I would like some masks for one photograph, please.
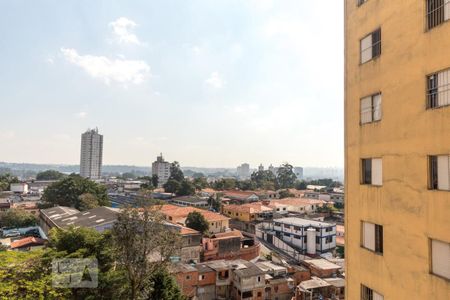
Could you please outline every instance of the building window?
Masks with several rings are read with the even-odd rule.
[[[381,29],[379,28],[362,39],[360,41],[360,54],[361,64],[362,64],[371,60],[381,55]]]
[[[261,277],[259,275],[257,278],[258,283],[259,282],[261,282]]]
[[[186,280],[190,280],[191,279],[190,275],[186,275]]]
[[[257,294],[257,297],[261,297],[262,295],[261,291],[260,293],[259,291]]]
[[[364,285],[361,285],[361,300],[382,300],[384,299],[383,295],[382,295],[368,287]]]
[[[446,155],[441,155],[439,156],[429,156],[429,189],[445,190],[450,191],[450,156]]]
[[[450,105],[450,69],[446,69],[446,70],[435,73],[427,76],[427,107],[428,109],[441,107],[445,106]],[[449,8],[450,10],[450,3]]]
[[[200,281],[205,279],[205,275],[199,275],[199,279]]]
[[[368,1],[366,0],[357,0],[357,5],[360,6],[366,2]]]
[[[427,26],[428,30],[433,28],[450,19],[450,0],[426,0],[427,17]]]
[[[252,298],[253,296],[253,295],[252,291],[247,291],[242,293],[242,298]]]
[[[333,237],[331,236],[327,236],[326,239],[326,243],[332,243],[333,239]]]
[[[324,230],[327,232],[330,232],[334,229],[332,227],[328,227]]]
[[[370,158],[366,159],[362,159],[361,162],[361,184],[369,184],[377,186],[381,186],[382,184],[382,159],[380,158]]]
[[[380,225],[367,222],[362,222],[362,244],[361,242],[362,247],[381,254],[383,253],[383,226]]]
[[[450,280],[450,244],[442,241],[431,239],[431,273],[445,278]]]
[[[382,96],[381,98],[381,93],[377,93],[377,94],[362,98],[360,101],[360,120],[361,124],[371,123],[372,122],[381,120],[382,115],[381,106]]]

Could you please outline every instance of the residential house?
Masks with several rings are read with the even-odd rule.
[[[198,273],[197,298],[201,299],[216,299],[216,271],[208,266],[206,263],[201,263],[194,266],[197,269]]]
[[[238,260],[233,266],[233,283],[232,298],[238,300],[248,299],[257,300],[261,300],[265,299],[265,288],[266,284],[265,279],[265,272],[259,268],[254,264],[250,262],[242,260]]]
[[[273,208],[269,207],[265,205],[261,202],[256,202],[252,203],[248,203],[239,205],[237,204],[223,205],[222,210],[222,214],[234,219],[244,222],[251,222],[259,220],[267,219],[271,219],[273,215]]]
[[[208,198],[206,197],[192,196],[182,196],[178,197],[175,197],[170,200],[171,203],[176,205],[183,206],[188,206],[204,208],[208,208],[209,204],[208,203]]]
[[[224,197],[229,199],[233,202],[240,203],[246,203],[258,201],[260,200],[259,196],[253,191],[241,191],[233,190],[231,191],[223,191],[223,195]]]
[[[239,230],[234,230],[228,232],[215,234],[212,237],[204,238],[202,242],[203,248],[203,255],[204,261],[223,259],[231,260],[232,259],[242,259],[249,260],[257,258],[260,252],[260,243],[252,237],[245,237]]]
[[[11,250],[20,251],[27,251],[32,250],[38,248],[42,248],[47,242],[47,240],[45,239],[34,237],[24,237],[26,238],[19,239],[11,242],[10,244],[10,248]]]

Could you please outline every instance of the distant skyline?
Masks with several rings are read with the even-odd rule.
[[[247,161],[255,169],[260,163],[278,165],[286,161],[295,166],[343,167],[343,4],[337,1],[203,0],[184,1],[180,0],[140,1],[43,1],[36,2],[4,1],[0,2],[0,60],[1,102],[0,135],[0,161],[21,163],[79,164],[81,134],[89,128],[97,127],[104,136],[104,165],[150,166],[161,151],[168,161],[180,161],[183,166],[234,168]]]

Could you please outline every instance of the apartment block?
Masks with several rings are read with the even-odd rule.
[[[450,0],[415,0],[393,1],[369,0],[345,0],[345,178],[346,298],[367,300],[394,299],[449,299],[450,295],[450,56]]]
[[[102,164],[103,150],[103,135],[98,134],[98,128],[90,130],[89,129],[81,135],[81,143],[80,166],[80,175],[83,177],[93,179],[100,179],[101,175]]]

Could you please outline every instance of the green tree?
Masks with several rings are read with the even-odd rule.
[[[24,227],[32,226],[36,225],[37,221],[36,217],[32,214],[22,209],[17,209],[13,208],[6,211],[0,211],[0,228],[3,227],[15,227],[13,228]]]
[[[194,177],[193,183],[196,189],[199,190],[209,187],[209,185],[207,181],[206,177]]]
[[[279,188],[285,189],[286,188],[292,188],[297,178],[294,172],[293,171],[293,166],[288,163],[284,163],[278,168],[277,175],[277,179],[279,186]]]
[[[259,171],[253,172],[251,175],[251,181],[255,183],[257,188],[268,190],[273,190],[276,188],[277,180],[275,175],[271,171],[267,170],[261,170]]]
[[[171,164],[170,169],[170,175],[169,180],[171,179],[180,182],[183,180],[184,180],[184,175],[182,171],[178,162],[176,161],[175,161]]]
[[[97,200],[97,206],[109,206],[110,203],[107,194],[106,187],[96,183],[88,179],[74,174],[72,174],[52,184],[45,189],[42,199],[44,202],[56,205],[74,207],[78,209],[84,209],[81,205],[80,196],[84,194],[92,194]]]
[[[217,193],[216,196],[210,196],[208,199],[208,205],[217,212],[220,212],[221,208],[221,204],[220,197]]]
[[[149,279],[151,288],[149,293],[146,297],[146,299],[151,300],[182,300],[186,298],[182,294],[179,288],[175,279],[169,273],[166,268],[161,268],[154,272]]]
[[[305,190],[307,187],[307,183],[305,181],[301,180],[297,180],[294,185],[295,189],[300,190]]]
[[[122,172],[121,178],[126,179],[124,180],[129,179],[136,179],[137,177],[134,173],[130,172],[124,172],[123,174]]]
[[[178,196],[182,196],[193,195],[195,194],[195,188],[194,184],[186,180],[183,180],[180,185],[179,189],[175,192]]]
[[[140,298],[149,290],[149,276],[158,270],[167,266],[170,262],[170,257],[179,251],[181,244],[179,234],[173,230],[168,230],[164,223],[164,218],[156,207],[151,207],[147,208],[142,208],[141,211],[131,208],[124,209],[119,215],[112,232],[116,260],[119,267],[124,268],[129,288],[129,298],[133,300]]]
[[[237,180],[233,178],[224,178],[214,182],[212,185],[214,189],[219,190],[231,190],[236,188],[237,186]]]
[[[80,210],[88,210],[93,208],[98,207],[98,202],[97,197],[90,193],[86,193],[79,196],[80,208]]]
[[[36,178],[36,180],[57,180],[61,179],[67,175],[55,170],[47,170],[45,171],[44,171],[37,173]]]
[[[14,251],[4,251],[0,252],[0,299],[71,299],[71,289],[53,288],[52,284],[51,267],[51,260],[56,257],[52,251],[44,250],[37,250],[28,252]]]
[[[11,173],[5,173],[7,174],[0,175],[0,192],[10,190],[10,187],[11,183],[18,183],[19,181],[17,177],[10,174]]]
[[[158,175],[154,174],[153,176],[152,174],[151,181],[152,184],[155,188],[158,187],[159,181]]]
[[[257,187],[256,183],[254,181],[250,180],[244,180],[240,181],[237,181],[237,185],[239,189],[244,190],[255,190]]]
[[[175,193],[180,189],[181,185],[179,181],[173,179],[169,179],[163,186],[165,192],[170,193]]]
[[[287,190],[281,190],[280,192],[279,190],[279,195],[280,199],[291,197],[294,197],[295,195],[291,193]]]
[[[209,229],[209,223],[201,213],[197,211],[193,211],[188,214],[185,222],[186,226],[190,228],[198,231],[202,233],[206,233]]]
[[[192,176],[194,179],[199,178],[205,178],[205,175],[204,174],[200,172],[195,172],[197,173],[192,174]]]

